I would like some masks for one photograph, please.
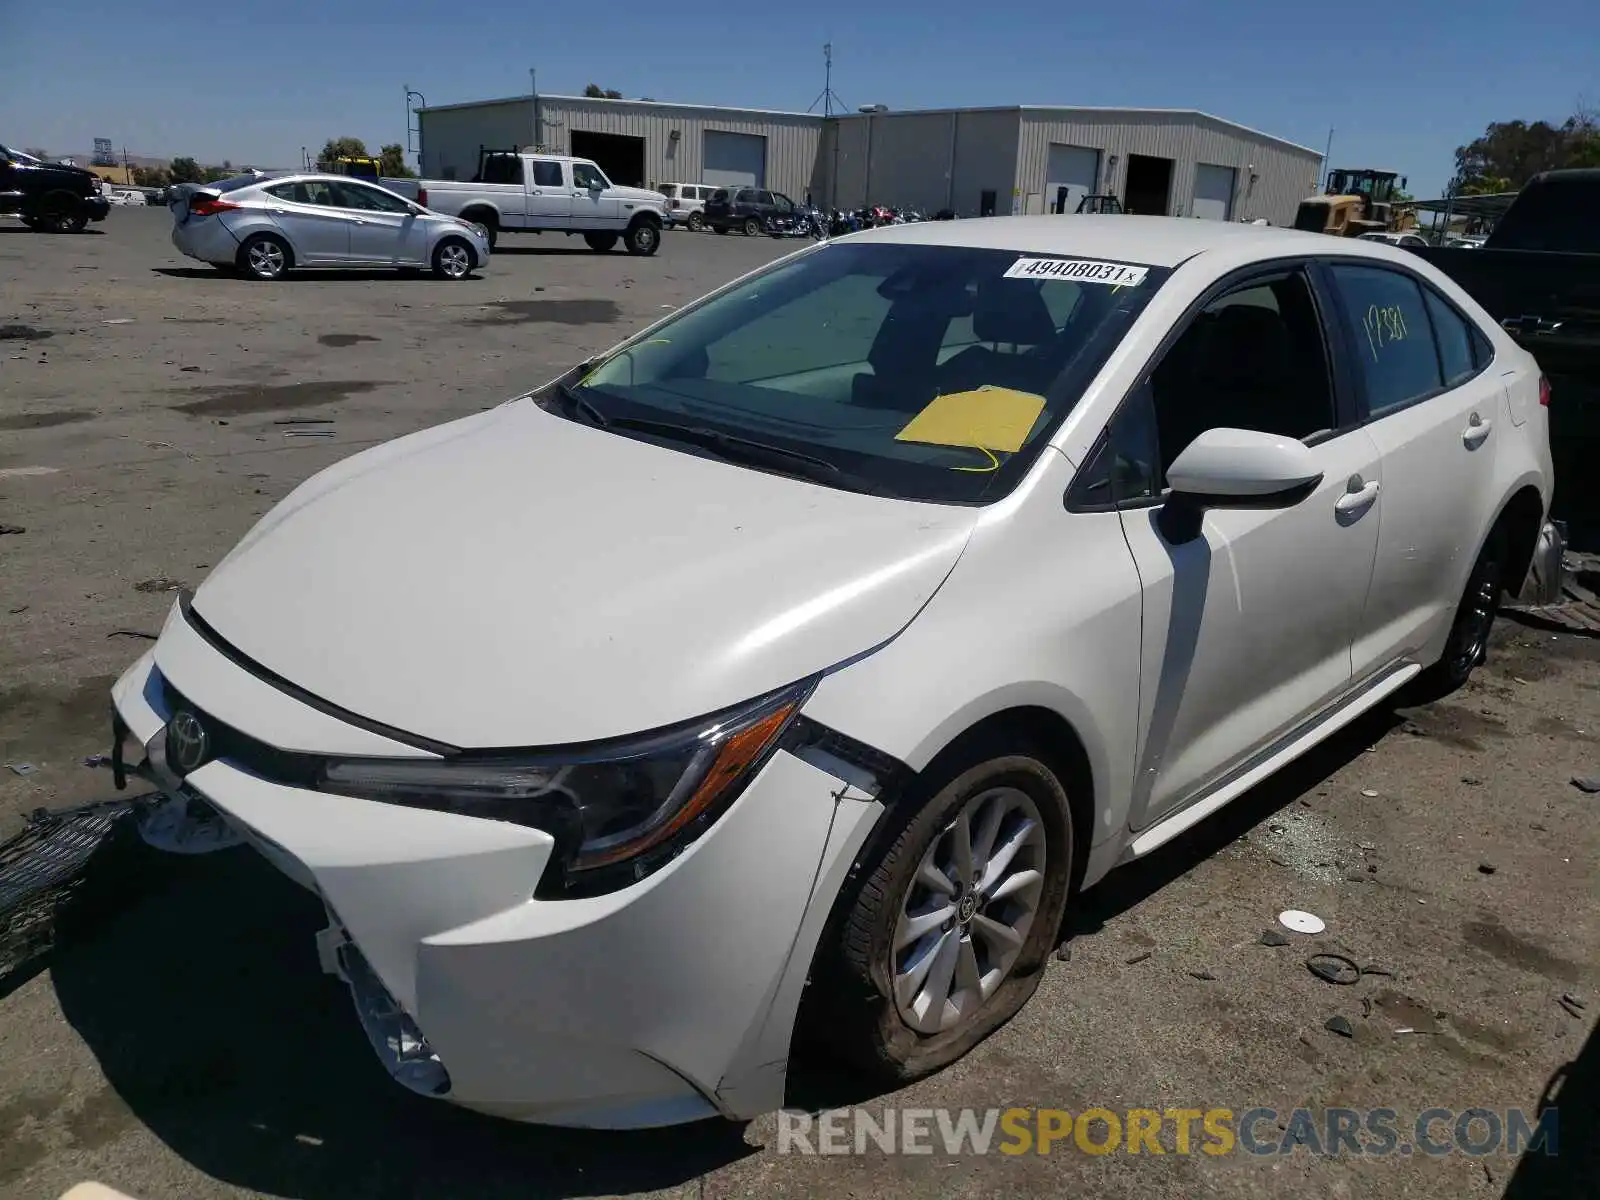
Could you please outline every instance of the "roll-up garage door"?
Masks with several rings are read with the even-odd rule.
[[[1048,151],[1047,178],[1044,199],[1046,212],[1073,214],[1082,197],[1095,191],[1099,169],[1100,154],[1098,150],[1062,144],[1051,144]]]
[[[709,130],[704,133],[704,147],[702,181],[716,185],[761,187],[765,186],[766,140],[763,136]]]
[[[1201,163],[1196,166],[1194,196],[1192,212],[1193,217],[1226,221],[1230,218],[1235,179],[1235,168]]]

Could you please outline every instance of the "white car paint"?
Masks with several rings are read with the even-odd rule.
[[[135,743],[160,748],[173,714],[169,685],[194,709],[283,752],[432,761],[455,748],[555,747],[569,755],[700,717],[817,674],[802,715],[917,773],[979,721],[1037,711],[1071,729],[1087,767],[1087,886],[1185,830],[1439,660],[1478,548],[1507,502],[1527,488],[1542,523],[1553,485],[1537,366],[1455,284],[1416,257],[1381,245],[1240,225],[1121,216],[997,219],[887,227],[832,243],[971,247],[1136,263],[1170,271],[1010,493],[978,505],[871,496],[713,460],[563,418],[525,399],[361,453],[304,483],[261,521],[200,587],[190,617],[176,608],[157,644],[117,682],[112,698]],[[617,1128],[758,1113],[780,1105],[797,1005],[843,883],[893,796],[863,764],[785,740],[717,821],[652,874],[601,894],[555,900],[536,892],[553,865],[553,836],[528,825],[315,791],[214,758],[181,781],[330,908],[324,960],[358,986],[340,953],[356,948],[449,1072],[448,1100],[516,1120]],[[1185,540],[1162,531],[1185,498],[1097,510],[1066,504],[1107,423],[1157,359],[1164,339],[1224,277],[1263,264],[1332,257],[1397,266],[1436,290],[1476,324],[1494,359],[1466,383],[1397,413],[1305,441],[1220,427],[1200,435],[1167,471],[1187,488],[1250,494],[1301,484],[1294,503],[1208,507]],[[623,344],[637,349],[696,305]]]

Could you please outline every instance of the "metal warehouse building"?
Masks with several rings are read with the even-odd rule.
[[[1113,193],[1132,212],[1229,220],[1265,219],[1277,225],[1291,225],[1299,200],[1316,191],[1321,152],[1196,111],[1022,106],[894,112],[883,109],[837,116],[566,96],[525,96],[419,109],[421,171],[427,177],[469,179],[477,169],[479,149],[534,145],[595,160],[615,182],[640,186],[672,181],[757,186],[840,208],[885,204],[933,211],[948,208],[963,216],[1072,211],[1085,193]]]

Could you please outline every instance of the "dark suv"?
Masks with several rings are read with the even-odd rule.
[[[704,223],[719,234],[725,234],[731,229],[737,229],[747,236],[757,236],[765,232],[770,219],[790,220],[797,209],[794,202],[782,194],[763,189],[751,188],[718,188],[705,204],[703,215]]]
[[[99,193],[99,180],[92,172],[78,167],[43,162],[30,155],[0,145],[0,213],[17,214],[31,229],[64,232],[80,232],[90,220],[105,220],[110,203]]]

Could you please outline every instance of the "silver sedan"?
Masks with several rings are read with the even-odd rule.
[[[440,278],[459,281],[488,262],[491,247],[483,227],[435,212],[375,185],[344,176],[311,174],[251,175],[181,189],[168,206],[174,217],[172,243],[184,255],[261,280],[276,280],[292,268],[389,267],[402,269],[429,268]]]

